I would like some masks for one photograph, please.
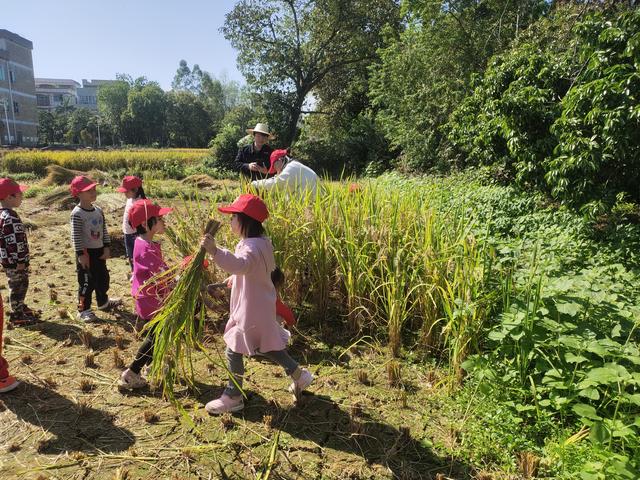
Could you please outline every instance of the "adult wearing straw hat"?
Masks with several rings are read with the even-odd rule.
[[[258,122],[254,128],[247,129],[247,133],[253,134],[253,143],[239,149],[235,163],[238,170],[244,175],[253,180],[268,178],[270,176],[269,172],[270,166],[270,156],[273,150],[268,144],[268,140],[272,138],[267,124]]]

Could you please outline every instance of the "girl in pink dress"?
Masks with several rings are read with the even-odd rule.
[[[307,369],[300,368],[297,362],[291,358],[286,349],[289,336],[276,318],[276,291],[270,275],[276,268],[271,241],[264,234],[262,223],[268,216],[268,210],[263,201],[255,195],[245,194],[237,198],[231,205],[219,208],[219,212],[231,214],[231,230],[241,238],[233,253],[217,246],[213,236],[206,235],[201,244],[220,267],[231,275],[230,315],[224,333],[227,363],[235,381],[230,380],[221,397],[207,403],[205,407],[209,414],[241,411],[244,406],[241,389],[244,372],[244,356],[261,355],[282,366],[293,381],[289,388],[292,393],[299,393],[310,385],[314,377]]]

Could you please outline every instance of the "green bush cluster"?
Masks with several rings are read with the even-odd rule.
[[[564,12],[540,21],[507,52],[493,59],[484,74],[476,80],[475,89],[452,114],[445,128],[453,156],[460,165],[491,165],[504,167],[521,187],[539,189],[560,200],[582,208],[593,216],[604,213],[613,205],[629,199],[636,203],[640,201],[640,104],[638,94],[640,90],[640,10],[631,10],[616,14],[594,13],[574,24],[575,14]]]

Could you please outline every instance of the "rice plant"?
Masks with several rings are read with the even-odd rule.
[[[179,376],[184,376],[190,388],[195,388],[193,381],[193,352],[202,350],[201,342],[205,313],[199,301],[207,275],[203,266],[205,251],[199,246],[197,251],[180,275],[159,312],[145,325],[145,331],[150,332],[154,335],[154,350],[150,373],[151,379],[162,384],[163,394],[178,406],[174,392],[174,385]],[[214,235],[221,224],[211,219],[203,231]],[[176,274],[171,270],[154,277],[153,281],[165,281]]]
[[[344,319],[345,332],[352,335],[369,335],[378,340],[386,340],[393,356],[398,356],[407,341],[431,353],[448,357],[455,378],[461,379],[463,360],[479,348],[480,333],[498,299],[504,275],[493,266],[495,255],[486,241],[487,233],[470,212],[463,200],[454,199],[459,192],[450,185],[381,178],[360,183],[356,190],[343,183],[324,183],[316,194],[295,195],[290,192],[261,192],[271,214],[265,225],[274,246],[275,261],[285,272],[287,283],[282,296],[321,327],[335,315]],[[176,252],[183,256],[196,250],[202,234],[201,227],[217,205],[233,199],[238,192],[218,190],[203,203],[199,197],[184,198],[184,204],[173,218],[166,234]],[[221,245],[235,243],[228,230],[223,228]],[[208,282],[219,281],[213,272],[207,272]],[[247,185],[241,185],[243,192],[251,188]]]
[[[1,169],[10,173],[31,172],[35,174],[44,175],[47,166],[54,164],[70,169],[85,171],[94,169],[109,171],[125,169],[129,171],[157,170],[163,166],[165,162],[194,163],[203,159],[209,155],[209,151],[205,149],[134,149],[129,150],[91,151],[47,151],[29,150],[10,152],[2,156],[0,164]]]

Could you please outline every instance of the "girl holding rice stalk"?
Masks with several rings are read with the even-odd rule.
[[[207,233],[202,240],[202,247],[222,269],[231,274],[230,316],[225,329],[226,357],[229,372],[233,375],[220,398],[208,402],[204,408],[210,415],[241,411],[244,406],[243,395],[241,390],[244,372],[244,356],[261,355],[282,366],[293,381],[288,390],[297,395],[311,384],[314,378],[308,370],[300,367],[288,353],[286,348],[290,334],[278,322],[276,312],[276,291],[271,275],[276,268],[271,241],[267,238],[262,224],[269,215],[266,205],[259,197],[249,194],[239,196],[231,205],[218,208],[220,212],[231,214],[231,229],[240,239],[233,253],[217,246],[213,235]]]
[[[143,321],[148,322],[161,307],[170,290],[166,282],[148,282],[152,277],[169,268],[164,261],[160,244],[153,241],[155,235],[164,233],[165,227],[163,216],[171,212],[172,208],[162,208],[147,199],[135,201],[128,213],[128,221],[138,234],[133,247],[133,272],[131,292],[135,302],[136,313]],[[147,335],[130,366],[121,375],[119,383],[120,387],[127,389],[133,389],[142,388],[147,385],[146,379],[140,375],[141,369],[151,363],[155,337],[152,329]]]

